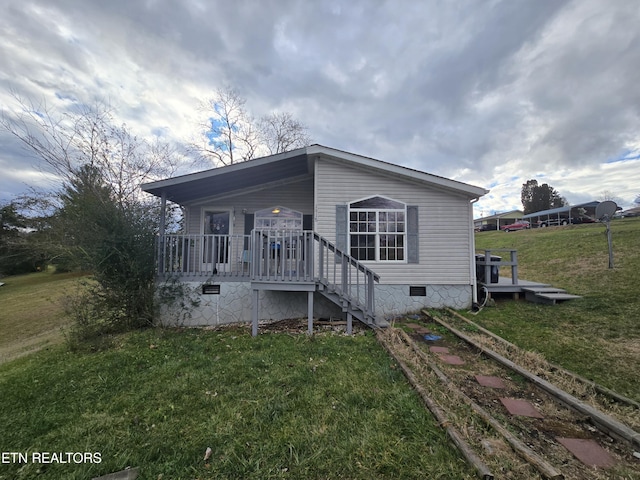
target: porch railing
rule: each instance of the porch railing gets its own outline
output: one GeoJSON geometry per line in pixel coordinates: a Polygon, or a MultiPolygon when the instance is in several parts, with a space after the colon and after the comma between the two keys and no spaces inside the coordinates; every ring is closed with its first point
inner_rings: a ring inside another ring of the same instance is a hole
{"type": "Polygon", "coordinates": [[[164,276],[176,275],[186,277],[213,277],[223,279],[278,283],[318,283],[327,296],[335,295],[344,306],[361,310],[368,317],[375,318],[375,295],[374,284],[381,279],[376,273],[320,235],[312,231],[297,231],[255,230],[249,235],[187,235],[169,234],[160,237],[158,245],[158,273],[164,276]]]}
{"type": "Polygon", "coordinates": [[[215,275],[223,277],[250,277],[250,253],[251,239],[250,235],[200,235],[168,234],[158,238],[158,252],[157,269],[159,274],[168,276],[175,275],[181,276],[208,277],[215,275]]]}

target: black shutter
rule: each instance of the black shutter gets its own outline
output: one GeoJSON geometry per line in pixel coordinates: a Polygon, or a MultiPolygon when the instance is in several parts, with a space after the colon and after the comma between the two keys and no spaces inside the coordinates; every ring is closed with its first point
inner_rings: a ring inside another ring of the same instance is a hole
{"type": "Polygon", "coordinates": [[[303,230],[306,231],[312,231],[314,230],[313,225],[313,215],[303,215],[303,230]]]}

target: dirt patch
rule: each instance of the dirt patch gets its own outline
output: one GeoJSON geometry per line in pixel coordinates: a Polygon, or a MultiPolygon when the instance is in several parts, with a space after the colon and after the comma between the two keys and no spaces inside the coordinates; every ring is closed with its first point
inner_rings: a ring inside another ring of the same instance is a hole
{"type": "MultiPolygon", "coordinates": [[[[259,333],[277,333],[304,334],[308,334],[308,321],[305,317],[304,319],[287,319],[260,324],[258,329],[259,333]]],[[[327,332],[346,333],[347,324],[346,321],[325,319],[320,319],[313,321],[313,332],[327,332]]],[[[353,321],[353,334],[358,334],[365,331],[369,328],[357,321],[353,321]]]]}

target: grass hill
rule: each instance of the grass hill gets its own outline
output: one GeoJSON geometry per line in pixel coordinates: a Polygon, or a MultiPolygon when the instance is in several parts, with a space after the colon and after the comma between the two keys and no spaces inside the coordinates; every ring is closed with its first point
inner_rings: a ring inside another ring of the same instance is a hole
{"type": "Polygon", "coordinates": [[[7,277],[0,279],[4,284],[0,289],[0,364],[4,362],[60,342],[63,338],[61,328],[68,323],[63,312],[63,297],[72,293],[78,287],[78,280],[87,274],[77,272],[56,274],[55,269],[51,268],[43,272],[7,277]]]}
{"type": "Polygon", "coordinates": [[[584,298],[553,306],[541,305],[507,299],[498,299],[496,306],[483,309],[474,320],[521,347],[542,353],[547,359],[633,398],[640,399],[640,384],[636,379],[640,368],[640,217],[611,221],[614,269],[608,269],[608,245],[603,224],[588,224],[527,230],[507,233],[498,231],[476,233],[476,249],[511,248],[518,250],[519,278],[552,284],[584,298]]]}

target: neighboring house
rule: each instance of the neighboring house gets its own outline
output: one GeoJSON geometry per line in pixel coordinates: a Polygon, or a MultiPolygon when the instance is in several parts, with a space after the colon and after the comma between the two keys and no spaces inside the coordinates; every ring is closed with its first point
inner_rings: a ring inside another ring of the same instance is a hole
{"type": "MultiPolygon", "coordinates": [[[[310,326],[313,317],[358,319],[373,326],[398,315],[428,307],[468,308],[475,299],[474,241],[472,204],[488,190],[430,174],[315,144],[305,148],[143,185],[141,189],[163,199],[163,213],[167,200],[181,205],[185,214],[185,234],[160,234],[158,249],[158,281],[172,280],[188,288],[196,302],[185,324],[200,325],[253,321],[255,335],[259,321],[309,317],[310,326]]],[[[166,309],[162,322],[177,322],[177,312],[166,309]]]]}
{"type": "Polygon", "coordinates": [[[476,230],[500,230],[501,227],[505,225],[511,224],[523,217],[524,213],[519,210],[514,210],[507,212],[499,213],[489,216],[475,219],[474,223],[476,230]]]}

